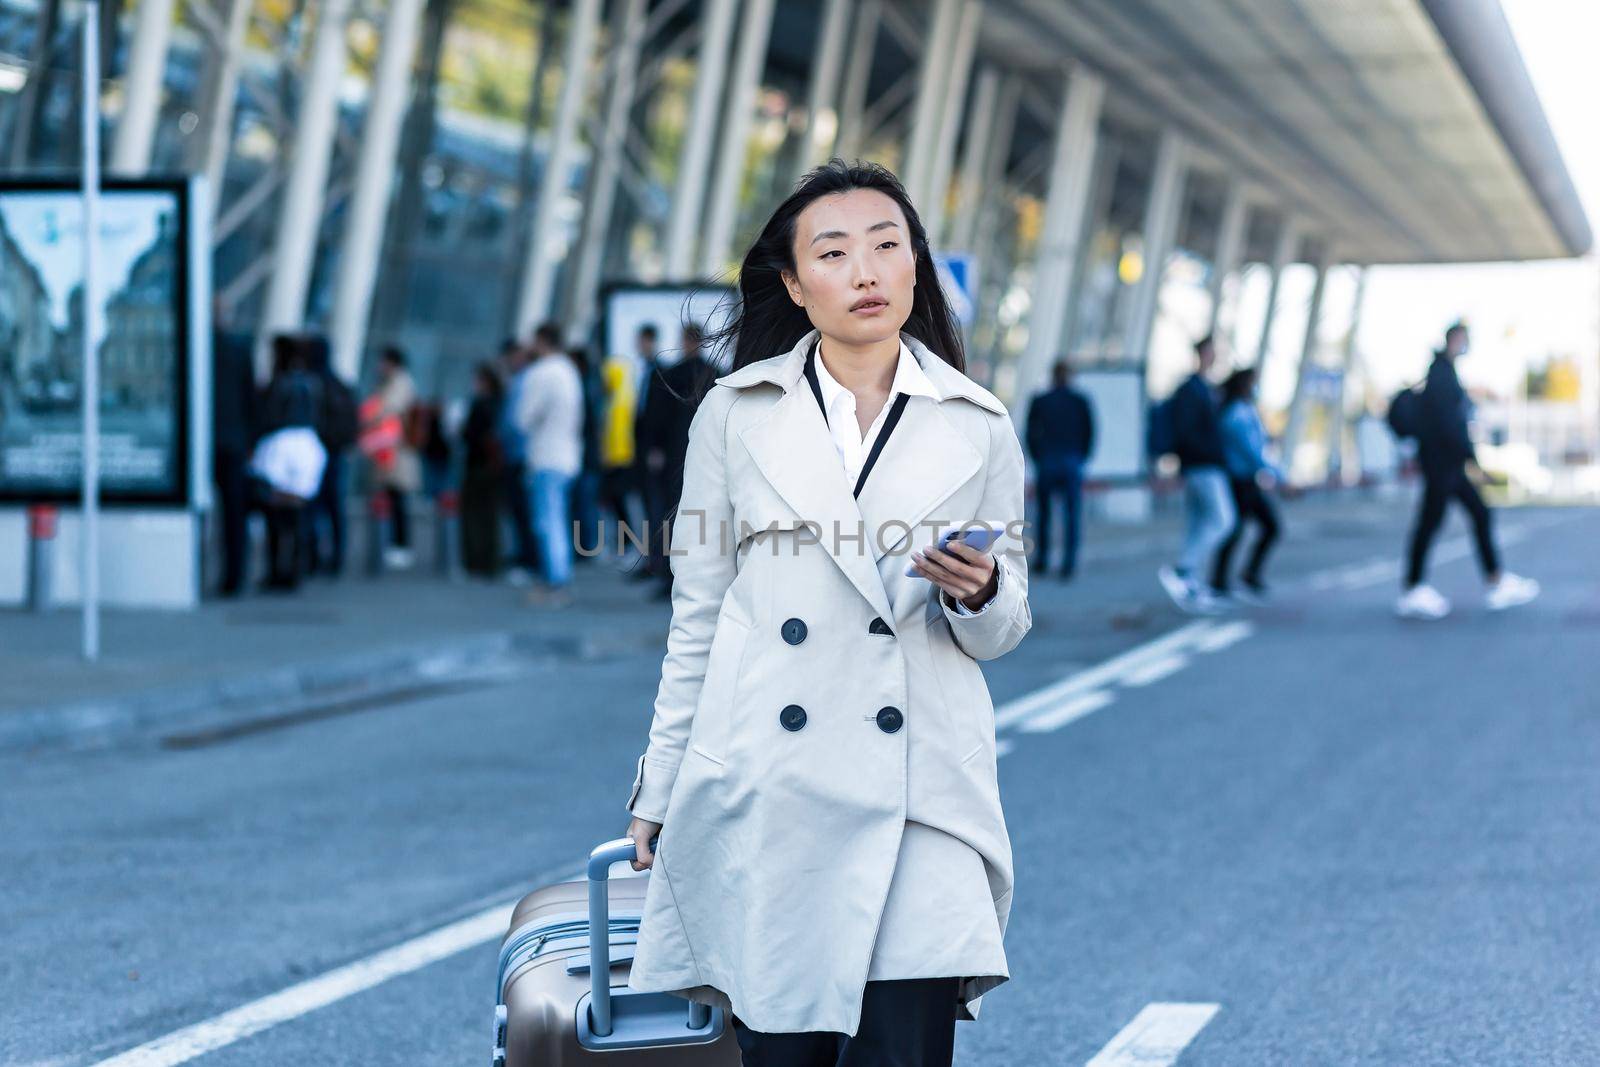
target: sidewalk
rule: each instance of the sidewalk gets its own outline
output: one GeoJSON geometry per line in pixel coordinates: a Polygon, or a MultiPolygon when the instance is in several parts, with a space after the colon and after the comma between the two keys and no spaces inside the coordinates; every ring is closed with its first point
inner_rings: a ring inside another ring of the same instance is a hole
{"type": "MultiPolygon", "coordinates": [[[[92,666],[80,659],[80,614],[73,608],[38,616],[17,610],[0,613],[0,750],[93,746],[167,727],[215,723],[354,699],[371,699],[462,675],[512,656],[524,660],[548,657],[582,659],[664,650],[671,604],[650,599],[653,585],[627,581],[610,560],[599,560],[576,568],[574,605],[561,611],[527,607],[521,589],[478,581],[438,579],[425,570],[370,579],[356,572],[335,584],[316,578],[288,597],[253,594],[236,601],[213,600],[188,613],[108,611],[102,615],[102,659],[92,666]]],[[[1088,524],[1081,560],[1083,569],[1147,562],[1152,567],[1177,544],[1179,516],[1170,510],[1137,527],[1088,524]]],[[[1290,529],[1296,537],[1327,536],[1340,526],[1366,524],[1395,504],[1323,499],[1289,503],[1290,529]]]]}
{"type": "Polygon", "coordinates": [[[0,612],[0,671],[8,681],[0,690],[0,750],[50,745],[103,743],[157,724],[230,709],[237,714],[408,686],[508,652],[585,658],[664,645],[671,605],[649,599],[654,586],[626,581],[611,563],[599,561],[576,568],[574,605],[561,611],[527,607],[521,589],[479,581],[447,581],[424,573],[307,581],[296,595],[253,594],[233,601],[211,600],[194,612],[105,611],[102,616],[100,662],[90,666],[79,657],[81,616],[75,608],[38,615],[18,611],[0,612]]]}

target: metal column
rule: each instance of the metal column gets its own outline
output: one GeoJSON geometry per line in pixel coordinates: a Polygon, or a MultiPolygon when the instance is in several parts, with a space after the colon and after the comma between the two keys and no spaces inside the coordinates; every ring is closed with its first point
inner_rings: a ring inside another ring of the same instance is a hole
{"type": "Polygon", "coordinates": [[[960,133],[983,7],[981,0],[966,0],[958,26],[949,65],[946,69],[946,91],[941,122],[928,170],[929,177],[924,202],[919,208],[923,215],[930,245],[942,245],[946,214],[946,203],[957,143],[960,133]]]}
{"type": "Polygon", "coordinates": [[[97,0],[87,0],[83,22],[81,50],[82,220],[82,398],[83,430],[82,434],[81,539],[82,654],[88,662],[98,662],[100,650],[100,380],[99,347],[105,331],[97,247],[100,235],[100,98],[101,64],[99,49],[97,0]]]}
{"type": "Polygon", "coordinates": [[[845,61],[847,37],[850,27],[850,6],[848,0],[826,0],[810,75],[807,103],[807,134],[801,169],[806,170],[830,157],[840,132],[840,107],[841,74],[845,61]]]}
{"type": "Polygon", "coordinates": [[[1270,268],[1269,289],[1263,317],[1263,325],[1254,365],[1259,370],[1263,368],[1271,347],[1271,340],[1281,289],[1282,277],[1287,268],[1294,263],[1299,249],[1300,235],[1298,222],[1286,214],[1281,225],[1270,268]]]}
{"type": "Polygon", "coordinates": [[[1069,296],[1074,287],[1073,270],[1084,228],[1098,138],[1098,125],[1105,92],[1104,81],[1086,69],[1078,66],[1067,79],[1055,135],[1045,213],[1038,244],[1034,275],[1034,303],[1029,315],[1029,338],[1016,371],[1012,394],[1013,406],[1024,403],[1044,380],[1046,367],[1056,356],[1069,296]]]}
{"type": "Polygon", "coordinates": [[[976,229],[977,207],[981,203],[985,177],[1000,125],[997,115],[1001,76],[994,68],[986,66],[979,74],[972,96],[966,122],[966,137],[957,186],[957,208],[951,231],[951,246],[970,253],[976,229]]]}
{"type": "Polygon", "coordinates": [[[1167,129],[1160,135],[1151,187],[1143,224],[1143,272],[1135,287],[1124,345],[1124,359],[1145,361],[1158,304],[1165,265],[1174,244],[1184,193],[1187,146],[1182,137],[1173,130],[1167,129]]]}
{"type": "Polygon", "coordinates": [[[223,37],[212,40],[202,76],[200,102],[204,112],[201,122],[189,145],[188,170],[206,175],[211,217],[216,218],[222,199],[222,188],[232,141],[235,100],[244,42],[253,0],[224,0],[223,37]]]}
{"type": "Polygon", "coordinates": [[[275,261],[261,321],[256,353],[257,377],[266,378],[269,368],[271,334],[301,329],[312,265],[322,218],[327,177],[337,123],[337,92],[346,61],[345,28],[352,0],[325,0],[321,7],[296,125],[296,137],[283,197],[278,207],[278,223],[274,249],[275,261]]]}
{"type": "Polygon", "coordinates": [[[400,134],[418,36],[423,0],[389,0],[377,64],[371,80],[355,185],[348,211],[332,309],[331,342],[334,371],[346,381],[358,380],[394,173],[400,134]]]}
{"type": "Polygon", "coordinates": [[[130,176],[143,176],[149,169],[156,125],[161,105],[161,93],[173,20],[174,0],[141,0],[135,7],[137,18],[129,48],[128,64],[124,84],[125,103],[118,124],[109,166],[111,172],[130,176]]]}
{"type": "Polygon", "coordinates": [[[860,0],[839,106],[839,131],[835,143],[835,154],[848,158],[861,154],[865,132],[865,98],[869,86],[877,39],[882,20],[882,0],[860,0]]]}
{"type": "Polygon", "coordinates": [[[1217,245],[1208,286],[1211,298],[1211,309],[1207,333],[1214,334],[1219,330],[1226,281],[1240,266],[1247,228],[1249,205],[1245,185],[1236,179],[1230,185],[1220,222],[1217,245]]]}
{"type": "Polygon", "coordinates": [[[1288,420],[1282,443],[1282,462],[1286,473],[1293,477],[1295,466],[1295,453],[1303,434],[1309,400],[1307,386],[1308,375],[1313,369],[1326,281],[1332,258],[1331,242],[1323,242],[1316,263],[1315,281],[1308,309],[1306,325],[1297,367],[1296,378],[1288,420]]]}
{"type": "Polygon", "coordinates": [[[934,0],[934,10],[930,30],[924,44],[919,68],[917,92],[906,153],[900,165],[900,176],[911,202],[920,211],[925,210],[929,195],[936,144],[942,130],[944,107],[948,93],[947,68],[960,22],[965,0],[934,0]]]}
{"type": "Polygon", "coordinates": [[[680,153],[666,240],[666,272],[669,280],[682,281],[689,278],[696,264],[697,243],[695,239],[700,227],[717,118],[735,12],[734,0],[707,0],[702,37],[697,60],[698,72],[689,120],[680,153]]]}
{"type": "Polygon", "coordinates": [[[701,260],[701,276],[713,277],[722,272],[729,256],[738,214],[740,188],[745,171],[753,99],[763,73],[770,38],[775,0],[745,0],[734,62],[728,87],[719,148],[705,223],[701,260]]]}
{"type": "Polygon", "coordinates": [[[556,245],[557,205],[565,190],[578,130],[579,115],[588,85],[589,68],[600,11],[600,0],[576,0],[570,11],[562,74],[562,87],[534,214],[527,250],[527,267],[518,306],[516,335],[525,337],[549,315],[559,249],[556,245]]]}
{"type": "Polygon", "coordinates": [[[568,336],[580,341],[590,336],[597,301],[599,281],[625,142],[635,98],[636,74],[644,37],[648,0],[623,0],[615,13],[611,62],[608,69],[608,90],[601,142],[594,163],[569,297],[568,336]]]}
{"type": "Polygon", "coordinates": [[[1350,382],[1356,363],[1356,340],[1361,322],[1369,270],[1365,265],[1357,268],[1356,290],[1354,295],[1349,326],[1342,351],[1342,370],[1337,397],[1331,413],[1328,446],[1330,480],[1341,477],[1346,467],[1345,460],[1347,434],[1346,405],[1350,390],[1350,382]]]}

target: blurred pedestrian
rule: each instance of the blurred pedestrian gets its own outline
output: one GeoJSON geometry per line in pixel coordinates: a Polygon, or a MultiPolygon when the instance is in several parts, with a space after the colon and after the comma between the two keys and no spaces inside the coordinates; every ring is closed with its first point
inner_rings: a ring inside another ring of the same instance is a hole
{"type": "Polygon", "coordinates": [[[503,493],[507,518],[512,528],[510,565],[506,576],[511,585],[521,587],[531,583],[538,568],[538,555],[534,536],[531,504],[528,496],[526,459],[527,441],[517,419],[522,393],[533,358],[533,350],[514,340],[508,340],[502,347],[501,358],[505,384],[499,434],[505,455],[503,493]]]}
{"type": "Polygon", "coordinates": [[[252,504],[248,466],[259,429],[258,397],[254,379],[252,340],[247,334],[227,330],[220,300],[214,313],[212,390],[212,416],[213,478],[216,484],[222,540],[222,577],[219,593],[227,598],[240,595],[247,579],[249,546],[248,519],[252,504]]]}
{"type": "Polygon", "coordinates": [[[645,494],[649,511],[648,541],[651,555],[651,571],[657,580],[656,599],[669,599],[673,578],[665,552],[671,536],[671,523],[681,493],[690,426],[700,399],[715,376],[715,369],[701,355],[703,328],[690,322],[682,327],[681,358],[655,374],[638,431],[638,446],[646,461],[645,494]]]}
{"type": "Polygon", "coordinates": [[[251,465],[267,521],[269,574],[262,588],[271,591],[291,591],[298,587],[304,556],[305,505],[317,494],[326,463],[326,453],[316,431],[322,416],[323,393],[320,379],[311,371],[307,340],[282,334],[272,340],[274,370],[261,402],[263,435],[255,447],[251,465]]]}
{"type": "Polygon", "coordinates": [[[570,587],[572,571],[571,489],[581,470],[583,445],[583,386],[577,369],[560,344],[560,329],[554,323],[546,323],[536,329],[535,359],[527,371],[518,400],[517,421],[526,443],[526,479],[542,566],[542,584],[529,592],[528,603],[539,606],[566,607],[572,602],[570,587]]]}
{"type": "MultiPolygon", "coordinates": [[[[638,491],[638,468],[635,436],[639,410],[639,397],[642,372],[654,360],[656,328],[647,323],[637,333],[635,354],[614,353],[606,358],[601,367],[601,384],[603,395],[598,436],[601,473],[599,500],[602,510],[611,513],[617,526],[616,542],[621,550],[636,532],[633,501],[638,491]]],[[[633,573],[645,573],[641,566],[633,573]]]]}
{"type": "Polygon", "coordinates": [[[464,452],[464,461],[461,488],[461,530],[463,566],[467,573],[487,578],[497,577],[501,564],[501,507],[506,461],[499,428],[504,391],[497,370],[489,363],[481,363],[474,369],[472,398],[461,436],[464,452]]]}
{"type": "Polygon", "coordinates": [[[1467,326],[1457,322],[1446,331],[1444,347],[1436,351],[1421,396],[1417,431],[1419,463],[1423,474],[1423,492],[1411,537],[1404,589],[1395,606],[1400,617],[1433,620],[1444,618],[1452,608],[1448,599],[1424,580],[1428,553],[1450,500],[1461,504],[1471,521],[1481,571],[1487,584],[1486,603],[1491,610],[1502,610],[1532,601],[1541,589],[1536,581],[1502,570],[1493,535],[1491,513],[1477,491],[1469,467],[1481,477],[1470,432],[1472,405],[1458,378],[1454,361],[1469,350],[1467,326]]]}
{"type": "Polygon", "coordinates": [[[1225,463],[1237,516],[1234,528],[1217,551],[1211,579],[1211,593],[1218,597],[1232,596],[1247,602],[1261,602],[1269,592],[1262,578],[1264,564],[1282,529],[1277,512],[1266,490],[1285,481],[1284,475],[1266,456],[1266,433],[1257,409],[1255,397],[1257,376],[1254,369],[1246,368],[1234,372],[1222,385],[1222,408],[1219,422],[1225,463]],[[1260,530],[1241,578],[1241,588],[1235,591],[1230,588],[1231,559],[1249,520],[1254,522],[1260,530]]]}
{"type": "Polygon", "coordinates": [[[391,543],[384,551],[385,565],[392,569],[407,569],[415,564],[411,535],[410,500],[421,487],[420,463],[415,443],[416,393],[414,381],[406,366],[405,356],[399,348],[390,346],[383,350],[379,360],[377,389],[363,405],[363,422],[366,427],[397,420],[400,430],[399,440],[394,446],[374,455],[373,473],[375,488],[388,497],[391,520],[391,543]]]}
{"type": "Polygon", "coordinates": [[[568,354],[580,377],[583,405],[582,454],[579,475],[572,488],[572,506],[573,524],[581,551],[575,554],[574,563],[586,564],[595,559],[602,543],[600,512],[601,479],[602,475],[600,430],[605,399],[599,368],[591,361],[588,349],[581,345],[568,349],[568,354]]]}
{"type": "Polygon", "coordinates": [[[357,442],[359,435],[359,406],[354,389],[340,378],[331,366],[331,347],[325,335],[313,334],[305,337],[311,370],[319,379],[323,392],[323,416],[317,432],[328,455],[319,491],[307,508],[308,572],[338,577],[342,572],[345,559],[345,455],[357,442]],[[324,526],[327,532],[326,543],[323,537],[324,526]]]}
{"type": "Polygon", "coordinates": [[[1053,364],[1051,388],[1036,395],[1029,405],[1025,433],[1028,450],[1035,466],[1035,493],[1038,518],[1036,560],[1029,567],[1041,575],[1048,574],[1053,511],[1058,500],[1065,511],[1064,549],[1060,577],[1068,581],[1074,576],[1080,539],[1084,469],[1093,451],[1095,438],[1094,411],[1087,397],[1071,385],[1071,368],[1064,359],[1053,364]]]}
{"type": "Polygon", "coordinates": [[[630,580],[659,582],[664,576],[658,572],[659,560],[663,557],[658,540],[665,517],[658,478],[652,470],[642,442],[645,419],[651,393],[658,381],[663,367],[660,357],[658,330],[654,324],[647,324],[638,331],[636,339],[638,362],[636,369],[637,392],[634,425],[634,443],[635,463],[633,483],[645,521],[643,558],[629,574],[630,580]]]}
{"type": "Polygon", "coordinates": [[[1224,461],[1216,393],[1206,377],[1215,362],[1214,340],[1209,334],[1196,343],[1196,369],[1168,401],[1173,445],[1184,481],[1185,533],[1177,566],[1161,568],[1158,574],[1162,586],[1180,609],[1191,613],[1214,614],[1225,607],[1211,596],[1199,573],[1234,528],[1236,512],[1224,461]]]}

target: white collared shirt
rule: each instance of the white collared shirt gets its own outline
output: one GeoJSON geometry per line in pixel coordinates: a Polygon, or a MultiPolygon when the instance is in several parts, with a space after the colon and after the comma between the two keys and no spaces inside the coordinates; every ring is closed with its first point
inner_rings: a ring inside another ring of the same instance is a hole
{"type": "MultiPolygon", "coordinates": [[[[875,419],[864,434],[860,433],[856,416],[856,396],[828,372],[818,350],[814,357],[814,365],[831,436],[847,475],[850,486],[854,487],[862,467],[882,429],[896,396],[901,393],[926,396],[938,401],[940,395],[903,339],[900,343],[896,368],[889,395],[875,419]]],[[[952,597],[955,610],[962,615],[977,614],[952,597]]]]}
{"type": "Polygon", "coordinates": [[[873,422],[864,435],[859,430],[856,415],[857,400],[851,390],[839,383],[827,370],[819,350],[814,359],[814,365],[832,438],[853,488],[867,457],[880,433],[897,394],[921,395],[939,399],[939,394],[902,338],[900,343],[896,368],[889,395],[873,422]]]}

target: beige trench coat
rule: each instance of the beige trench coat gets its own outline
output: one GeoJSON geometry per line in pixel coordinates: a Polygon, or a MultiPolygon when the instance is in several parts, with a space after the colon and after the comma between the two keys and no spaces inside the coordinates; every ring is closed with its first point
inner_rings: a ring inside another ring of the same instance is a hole
{"type": "MultiPolygon", "coordinates": [[[[748,1025],[763,1032],[857,1031],[862,994],[906,819],[936,827],[970,845],[984,860],[996,919],[1003,934],[1013,900],[1011,851],[997,787],[993,706],[979,663],[1014,649],[1032,626],[1025,557],[999,554],[998,593],[979,613],[963,617],[929,580],[904,575],[910,552],[933,541],[933,527],[976,519],[1004,521],[1020,534],[1024,503],[1024,460],[1012,421],[998,399],[907,335],[905,339],[942,397],[912,396],[858,498],[854,497],[802,368],[815,331],[790,350],[719,378],[693,418],[680,508],[672,535],[673,612],[649,739],[627,806],[635,815],[663,824],[630,979],[634,990],[671,992],[731,1009],[748,1025]]],[[[976,998],[1005,977],[963,982],[961,1018],[976,1017],[976,998]]]]}

